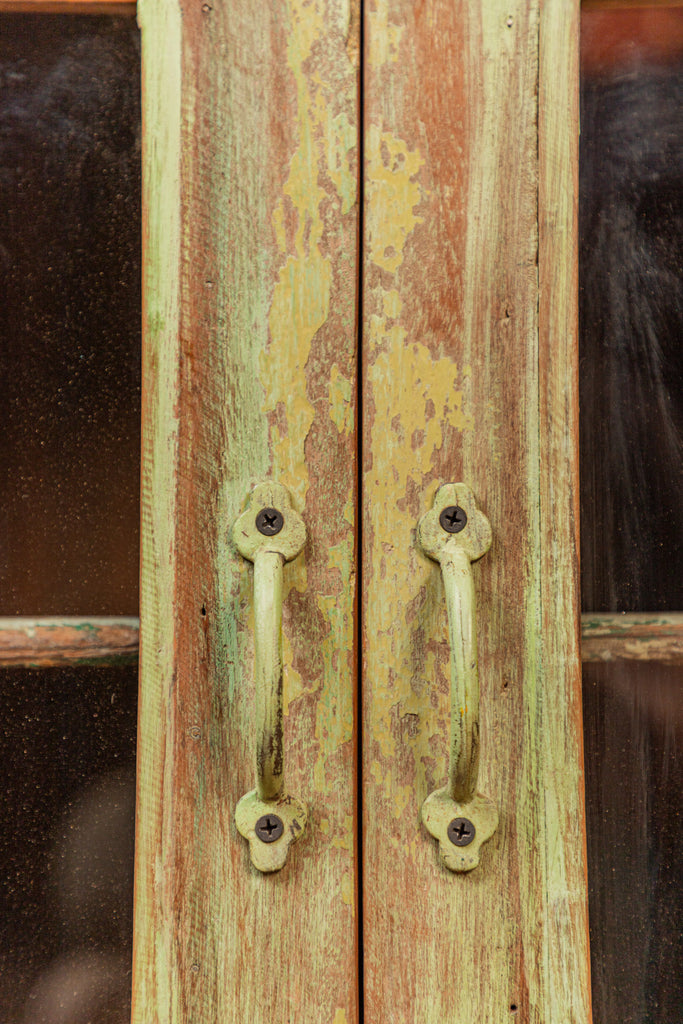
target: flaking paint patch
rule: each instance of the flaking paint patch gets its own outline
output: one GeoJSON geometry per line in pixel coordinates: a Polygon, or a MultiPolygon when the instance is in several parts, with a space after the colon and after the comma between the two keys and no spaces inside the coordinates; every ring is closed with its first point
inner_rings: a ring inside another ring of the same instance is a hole
{"type": "Polygon", "coordinates": [[[348,1024],[347,1014],[343,1008],[337,1008],[334,1016],[333,1024],[348,1024]]]}
{"type": "MultiPolygon", "coordinates": [[[[332,281],[332,260],[321,251],[325,226],[323,212],[331,200],[322,183],[330,180],[339,197],[342,216],[350,211],[357,198],[357,183],[351,160],[357,141],[356,131],[344,111],[335,114],[336,86],[322,79],[319,72],[306,63],[329,29],[328,12],[323,0],[289,0],[288,64],[296,87],[298,144],[290,162],[288,176],[271,219],[277,246],[285,258],[275,285],[269,315],[270,344],[261,357],[260,373],[264,386],[263,413],[271,414],[269,427],[273,477],[290,488],[297,508],[304,509],[309,485],[305,445],[316,412],[308,397],[307,365],[315,335],[328,319],[332,281]]],[[[324,668],[321,680],[305,680],[292,668],[292,649],[285,636],[283,658],[285,667],[284,714],[302,694],[317,693],[316,726],[319,754],[314,770],[314,788],[325,790],[327,757],[352,738],[353,720],[352,694],[339,698],[338,678],[349,669],[339,663],[345,652],[353,650],[353,628],[348,611],[348,602],[340,601],[338,592],[315,597],[329,627],[322,645],[324,668]]],[[[341,434],[353,431],[352,384],[334,364],[328,386],[329,416],[341,434]]],[[[341,571],[340,590],[351,594],[354,578],[350,568],[348,544],[342,544],[337,554],[332,549],[327,562],[341,571]]],[[[289,568],[292,589],[305,590],[305,578],[296,564],[289,568]]],[[[351,506],[349,522],[352,526],[354,511],[351,506]]]]}
{"type": "Polygon", "coordinates": [[[342,902],[346,905],[351,907],[354,918],[355,916],[355,901],[354,880],[353,876],[350,872],[346,872],[342,877],[340,886],[342,902]]]}
{"type": "MultiPolygon", "coordinates": [[[[371,316],[368,322],[368,378],[374,409],[368,432],[375,465],[391,468],[389,472],[366,474],[371,534],[385,541],[372,547],[372,572],[366,601],[372,606],[375,642],[368,649],[368,672],[373,681],[372,738],[381,757],[390,765],[398,755],[396,729],[408,714],[416,724],[414,731],[404,733],[401,744],[413,748],[418,785],[425,786],[425,751],[439,749],[443,727],[436,714],[425,714],[425,700],[436,677],[434,653],[428,652],[423,665],[415,669],[410,624],[402,619],[420,589],[418,580],[429,581],[433,566],[415,551],[414,536],[418,514],[414,496],[425,508],[440,481],[427,469],[441,451],[446,431],[472,431],[473,418],[466,400],[465,379],[449,356],[438,357],[420,338],[409,339],[401,318],[403,304],[399,287],[384,289],[380,286],[373,291],[371,316]],[[386,532],[387,517],[391,519],[391,532],[386,532]]],[[[405,243],[421,219],[415,211],[424,195],[418,176],[424,161],[418,150],[410,150],[404,141],[371,125],[367,138],[369,186],[367,218],[371,261],[383,270],[396,274],[402,264],[405,243]]],[[[376,782],[398,818],[405,813],[413,794],[393,785],[390,771],[376,761],[372,766],[376,782]]]]}
{"type": "Polygon", "coordinates": [[[344,112],[334,116],[335,91],[333,85],[322,80],[318,72],[308,72],[304,66],[315,44],[324,37],[326,9],[322,0],[289,0],[288,64],[295,83],[297,102],[298,146],[291,159],[288,176],[271,219],[277,246],[286,258],[275,285],[269,316],[270,343],[260,358],[260,374],[264,387],[263,413],[283,412],[287,428],[282,431],[272,416],[270,435],[273,475],[291,489],[299,508],[305,507],[309,478],[303,448],[314,418],[314,408],[308,397],[306,368],[314,336],[328,318],[332,277],[332,261],[320,251],[325,226],[322,211],[330,197],[320,183],[325,175],[331,179],[341,200],[342,212],[348,212],[356,198],[355,176],[351,172],[350,155],[356,144],[355,133],[344,112]]]}
{"type": "Polygon", "coordinates": [[[366,229],[369,245],[370,258],[378,267],[393,273],[400,267],[403,259],[403,250],[406,240],[416,225],[422,222],[422,218],[413,212],[422,199],[422,190],[416,178],[425,161],[417,149],[411,151],[403,140],[396,137],[389,131],[383,131],[376,125],[370,125],[366,134],[366,175],[367,215],[366,229]]]}

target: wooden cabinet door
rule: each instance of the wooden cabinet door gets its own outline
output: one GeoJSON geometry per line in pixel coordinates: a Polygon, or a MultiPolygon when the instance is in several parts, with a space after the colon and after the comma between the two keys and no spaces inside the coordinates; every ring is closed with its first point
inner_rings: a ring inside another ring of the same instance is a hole
{"type": "Polygon", "coordinates": [[[476,3],[290,0],[267,4],[141,0],[145,118],[145,361],[141,674],[134,1022],[331,1022],[589,1022],[579,683],[576,533],[576,310],[577,4],[566,0],[482,0],[476,3]],[[420,803],[447,775],[450,669],[440,570],[416,546],[416,525],[442,482],[469,484],[492,525],[494,544],[475,570],[481,675],[481,788],[497,805],[501,822],[472,873],[448,872],[420,821],[420,803]],[[231,530],[254,485],[263,479],[286,485],[307,526],[306,551],[284,569],[284,757],[287,788],[309,804],[309,823],[280,873],[257,872],[233,820],[236,803],[253,784],[254,737],[252,569],[231,544],[231,530]]]}

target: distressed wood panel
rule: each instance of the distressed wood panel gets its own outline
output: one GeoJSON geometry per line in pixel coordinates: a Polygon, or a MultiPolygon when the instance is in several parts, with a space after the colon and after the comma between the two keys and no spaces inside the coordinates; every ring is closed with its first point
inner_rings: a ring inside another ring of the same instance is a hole
{"type": "Polygon", "coordinates": [[[345,0],[279,0],[258,9],[243,0],[228,4],[145,0],[140,6],[144,75],[145,305],[141,668],[133,1021],[354,1023],[358,1018],[357,973],[354,702],[356,309],[357,297],[357,85],[358,27],[345,0]],[[254,483],[268,478],[286,485],[305,521],[309,539],[302,555],[284,568],[285,775],[288,788],[308,804],[309,824],[281,872],[266,877],[250,866],[248,847],[233,823],[236,803],[254,785],[253,568],[233,549],[230,532],[254,483]]]}
{"type": "Polygon", "coordinates": [[[364,92],[365,186],[363,393],[363,807],[365,1011],[369,1024],[468,1024],[472,1021],[581,1022],[590,1021],[584,850],[576,557],[576,229],[575,225],[577,4],[560,0],[448,4],[369,1],[365,14],[366,64],[364,92]],[[440,865],[436,844],[420,825],[420,806],[430,791],[444,784],[447,774],[449,665],[444,594],[438,567],[417,551],[414,530],[440,483],[460,480],[470,485],[493,528],[493,548],[473,569],[478,600],[481,707],[480,790],[496,800],[501,818],[498,831],[483,849],[481,866],[469,875],[453,875],[440,865]]]}

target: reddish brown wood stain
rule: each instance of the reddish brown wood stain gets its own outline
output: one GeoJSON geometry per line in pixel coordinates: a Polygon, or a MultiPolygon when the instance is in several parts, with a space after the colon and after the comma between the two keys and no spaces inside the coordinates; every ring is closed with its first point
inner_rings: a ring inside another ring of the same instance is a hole
{"type": "Polygon", "coordinates": [[[366,214],[363,365],[364,465],[364,860],[366,1012],[371,1020],[465,1021],[506,1019],[512,1005],[521,1020],[589,1020],[582,818],[580,711],[576,638],[575,452],[575,287],[576,4],[482,4],[460,8],[436,3],[391,5],[376,0],[366,10],[366,214]],[[439,865],[435,846],[419,825],[419,807],[429,791],[446,782],[449,672],[444,597],[437,569],[414,549],[414,527],[441,482],[462,480],[471,485],[494,530],[493,548],[474,570],[478,598],[482,737],[480,790],[497,800],[502,822],[472,875],[454,877],[439,865]],[[374,185],[376,138],[409,169],[381,187],[403,192],[393,208],[374,185]],[[405,225],[399,260],[381,247],[372,231],[394,240],[400,217],[405,225]]]}
{"type": "MultiPolygon", "coordinates": [[[[165,513],[172,525],[165,554],[173,569],[173,644],[170,662],[144,669],[161,637],[147,589],[148,618],[142,613],[143,688],[161,683],[164,753],[150,735],[152,704],[142,710],[141,759],[164,785],[162,797],[146,813],[154,832],[140,850],[135,1020],[205,1020],[356,1020],[358,1010],[355,905],[354,642],[355,383],[357,71],[348,60],[344,5],[307,5],[294,1],[265,7],[255,19],[252,5],[181,4],[180,180],[173,200],[180,203],[177,358],[177,440],[172,441],[174,507],[165,513]],[[270,478],[289,487],[310,538],[302,555],[285,567],[285,782],[309,807],[309,826],[279,874],[265,877],[250,866],[247,846],[232,821],[237,800],[254,785],[251,568],[228,543],[229,532],[255,481],[270,478]],[[155,896],[143,910],[145,885],[151,884],[155,896]]],[[[158,398],[147,392],[146,470],[151,489],[145,500],[151,517],[142,569],[150,584],[159,570],[152,539],[159,503],[170,500],[154,483],[155,446],[160,447],[158,398]]],[[[159,6],[150,4],[142,18],[148,61],[164,34],[159,6]]],[[[148,330],[148,360],[159,345],[152,326],[148,330]]],[[[148,188],[153,188],[154,154],[149,146],[148,188]]],[[[163,240],[163,213],[157,210],[154,229],[163,240]]],[[[148,107],[163,101],[164,85],[148,107]]]]}

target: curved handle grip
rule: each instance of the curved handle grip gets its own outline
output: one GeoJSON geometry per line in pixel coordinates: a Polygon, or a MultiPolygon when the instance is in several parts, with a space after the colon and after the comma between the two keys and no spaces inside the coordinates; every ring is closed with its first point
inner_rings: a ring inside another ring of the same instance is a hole
{"type": "Polygon", "coordinates": [[[255,653],[254,674],[256,694],[256,788],[241,798],[234,813],[238,831],[249,841],[251,862],[262,872],[277,871],[285,865],[290,844],[301,835],[306,824],[307,812],[305,805],[286,793],[284,782],[283,746],[283,724],[282,615],[284,563],[296,557],[304,547],[306,536],[304,522],[292,506],[290,494],[283,485],[267,483],[257,485],[251,495],[249,508],[238,519],[233,530],[233,539],[241,554],[254,563],[254,589],[255,653]]]}
{"type": "Polygon", "coordinates": [[[470,563],[484,555],[491,545],[491,529],[487,519],[477,508],[471,491],[466,485],[460,483],[442,486],[437,493],[432,510],[423,516],[418,525],[418,539],[425,553],[441,564],[448,617],[451,658],[451,709],[449,777],[448,786],[429,795],[422,806],[422,819],[429,832],[439,840],[441,857],[448,868],[454,871],[470,871],[478,865],[481,845],[494,834],[498,821],[497,809],[489,799],[477,792],[479,757],[479,687],[474,584],[470,563]]]}

